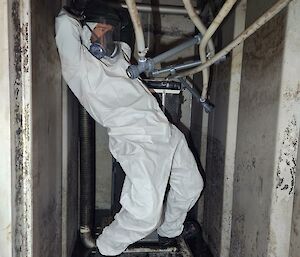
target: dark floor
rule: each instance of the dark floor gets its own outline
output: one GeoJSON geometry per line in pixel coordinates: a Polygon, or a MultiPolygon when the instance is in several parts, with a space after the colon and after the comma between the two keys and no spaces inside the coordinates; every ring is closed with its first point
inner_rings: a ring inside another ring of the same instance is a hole
{"type": "MultiPolygon", "coordinates": [[[[209,250],[207,245],[203,239],[201,232],[197,236],[192,239],[186,241],[187,245],[188,245],[192,252],[194,257],[213,257],[209,250]]],[[[120,257],[180,257],[184,256],[180,252],[180,245],[174,245],[175,250],[177,246],[177,251],[166,253],[168,252],[164,252],[158,253],[160,252],[150,253],[123,253],[120,257]]],[[[108,210],[103,212],[96,212],[96,220],[100,222],[95,226],[97,227],[96,236],[102,229],[102,228],[109,224],[112,220],[111,216],[110,216],[108,210]]],[[[74,250],[72,257],[97,257],[97,253],[89,249],[84,248],[79,239],[74,250]]],[[[149,247],[152,249],[159,248],[158,243],[154,242],[145,242],[139,243],[132,247],[149,247]]]]}

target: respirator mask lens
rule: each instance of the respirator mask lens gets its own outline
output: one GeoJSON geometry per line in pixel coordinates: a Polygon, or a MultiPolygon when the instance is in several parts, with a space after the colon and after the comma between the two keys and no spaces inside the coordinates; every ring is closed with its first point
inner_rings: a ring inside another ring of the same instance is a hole
{"type": "Polygon", "coordinates": [[[118,25],[113,23],[113,22],[103,18],[103,19],[97,21],[97,24],[92,27],[91,28],[91,23],[86,23],[86,24],[91,32],[91,42],[90,51],[96,58],[100,59],[104,57],[109,57],[113,58],[118,52],[118,45],[117,41],[119,40],[119,30],[118,25]]]}

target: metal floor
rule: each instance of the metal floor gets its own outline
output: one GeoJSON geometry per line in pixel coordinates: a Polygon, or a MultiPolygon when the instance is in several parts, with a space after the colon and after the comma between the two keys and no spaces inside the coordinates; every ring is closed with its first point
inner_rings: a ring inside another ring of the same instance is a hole
{"type": "MultiPolygon", "coordinates": [[[[185,241],[181,239],[173,246],[162,248],[157,245],[159,244],[143,243],[139,243],[134,245],[121,254],[120,257],[212,257],[212,256],[208,249],[206,244],[201,240],[195,238],[189,242],[185,242],[185,241]],[[187,251],[186,244],[191,251],[191,252],[187,251]]],[[[72,257],[97,257],[97,253],[94,251],[86,249],[82,246],[79,241],[74,250],[72,257]]]]}
{"type": "MultiPolygon", "coordinates": [[[[129,247],[125,252],[120,255],[120,257],[213,257],[203,239],[201,234],[190,240],[186,241],[180,238],[171,246],[163,248],[159,246],[158,242],[155,238],[155,234],[129,247]]],[[[97,252],[84,248],[79,239],[74,250],[72,257],[97,257],[97,252]]]]}

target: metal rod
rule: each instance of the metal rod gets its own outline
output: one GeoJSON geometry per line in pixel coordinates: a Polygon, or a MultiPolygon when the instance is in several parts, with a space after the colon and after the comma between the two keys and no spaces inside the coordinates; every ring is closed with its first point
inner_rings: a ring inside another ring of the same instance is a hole
{"type": "Polygon", "coordinates": [[[200,43],[201,39],[201,36],[202,35],[198,34],[191,39],[169,50],[153,58],[152,60],[154,64],[160,63],[161,61],[165,60],[182,51],[192,46],[200,43]]]}
{"type": "Polygon", "coordinates": [[[179,81],[182,83],[183,87],[187,89],[198,102],[201,102],[201,97],[198,91],[189,85],[189,84],[185,79],[181,78],[179,78],[179,81]]]}
{"type": "MultiPolygon", "coordinates": [[[[164,5],[154,6],[147,4],[141,4],[137,3],[136,5],[139,12],[143,12],[147,13],[156,12],[163,14],[183,15],[186,15],[187,13],[186,9],[182,6],[176,6],[164,5]]],[[[110,6],[117,8],[124,8],[128,9],[127,5],[124,3],[121,4],[109,3],[110,6]]],[[[200,14],[200,11],[199,10],[195,10],[198,15],[200,14]]]]}
{"type": "Polygon", "coordinates": [[[174,253],[178,251],[177,247],[173,246],[164,248],[157,247],[153,247],[149,246],[150,247],[145,246],[145,247],[140,246],[140,247],[132,247],[127,248],[124,252],[125,254],[134,253],[174,253]]]}
{"type": "Polygon", "coordinates": [[[130,65],[127,69],[126,71],[129,78],[134,79],[138,77],[141,73],[145,72],[149,72],[149,73],[153,71],[155,67],[155,64],[160,63],[160,62],[169,58],[186,49],[201,42],[201,35],[199,34],[192,38],[173,48],[157,56],[152,59],[145,59],[147,58],[141,59],[141,57],[138,61],[138,65],[130,65]]]}
{"type": "Polygon", "coordinates": [[[195,67],[201,64],[201,61],[199,60],[194,62],[189,63],[181,64],[173,66],[169,66],[165,68],[158,70],[153,71],[151,75],[153,76],[157,76],[167,72],[173,75],[176,73],[174,72],[181,70],[195,67]]]}

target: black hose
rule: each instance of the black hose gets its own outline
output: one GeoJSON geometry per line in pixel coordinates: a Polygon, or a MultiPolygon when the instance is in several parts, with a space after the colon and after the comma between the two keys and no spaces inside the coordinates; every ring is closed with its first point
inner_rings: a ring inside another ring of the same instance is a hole
{"type": "Polygon", "coordinates": [[[95,247],[95,241],[93,238],[94,216],[95,204],[95,122],[83,107],[80,104],[79,113],[79,122],[80,144],[80,234],[81,240],[85,247],[90,248],[95,247]]]}

